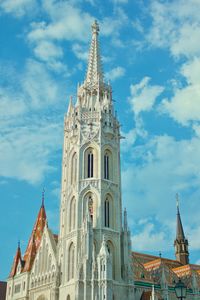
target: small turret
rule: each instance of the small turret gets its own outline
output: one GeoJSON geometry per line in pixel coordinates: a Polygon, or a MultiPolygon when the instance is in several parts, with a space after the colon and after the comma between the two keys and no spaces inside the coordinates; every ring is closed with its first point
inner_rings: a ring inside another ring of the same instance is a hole
{"type": "Polygon", "coordinates": [[[177,200],[177,223],[176,234],[176,238],[174,242],[175,252],[177,262],[178,260],[181,264],[185,265],[189,263],[189,256],[188,245],[188,241],[185,237],[181,219],[179,207],[179,200],[178,195],[176,196],[177,200]]]}

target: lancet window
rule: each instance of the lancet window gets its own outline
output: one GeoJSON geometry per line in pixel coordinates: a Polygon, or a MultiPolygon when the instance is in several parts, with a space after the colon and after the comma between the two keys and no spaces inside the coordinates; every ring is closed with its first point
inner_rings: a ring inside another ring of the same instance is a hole
{"type": "Polygon", "coordinates": [[[75,229],[76,217],[76,212],[75,214],[76,208],[76,202],[74,197],[73,197],[70,204],[70,208],[69,223],[69,231],[71,231],[75,229]]]}
{"type": "Polygon", "coordinates": [[[105,227],[110,227],[110,202],[108,197],[107,197],[104,203],[104,217],[105,227]]]}
{"type": "Polygon", "coordinates": [[[113,173],[112,166],[112,153],[108,150],[107,149],[104,153],[104,179],[108,180],[112,180],[112,171],[113,173]]]}
{"type": "Polygon", "coordinates": [[[77,153],[74,153],[72,157],[71,164],[71,184],[75,184],[77,180],[77,153]]]}
{"type": "Polygon", "coordinates": [[[93,177],[94,169],[94,156],[92,151],[91,150],[88,154],[87,160],[88,158],[87,173],[87,177],[89,178],[93,177]]]}
{"type": "Polygon", "coordinates": [[[68,257],[68,280],[70,280],[74,278],[74,268],[75,252],[75,248],[73,243],[72,242],[69,248],[68,257]]]}
{"type": "Polygon", "coordinates": [[[108,153],[105,153],[104,158],[104,179],[108,179],[107,180],[109,179],[109,157],[108,153]]]}

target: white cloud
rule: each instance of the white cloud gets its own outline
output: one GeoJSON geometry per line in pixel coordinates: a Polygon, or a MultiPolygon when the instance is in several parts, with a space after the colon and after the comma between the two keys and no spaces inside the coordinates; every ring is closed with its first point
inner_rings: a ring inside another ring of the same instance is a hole
{"type": "Polygon", "coordinates": [[[150,139],[143,144],[129,148],[129,152],[131,156],[127,162],[125,154],[123,157],[125,161],[123,165],[122,174],[122,184],[124,201],[128,210],[132,213],[132,218],[145,218],[150,215],[154,216],[162,223],[172,221],[175,217],[175,194],[180,191],[181,197],[181,201],[187,202],[181,206],[187,223],[194,224],[198,223],[199,199],[200,190],[199,186],[200,178],[200,174],[199,170],[200,160],[199,156],[200,150],[200,141],[199,137],[193,137],[192,139],[176,141],[174,138],[166,135],[154,137],[150,139]],[[188,218],[193,214],[193,218],[188,218]]]}
{"type": "MultiPolygon", "coordinates": [[[[157,251],[157,255],[160,251],[166,251],[166,244],[167,244],[165,235],[163,231],[158,231],[157,226],[156,228],[154,224],[147,220],[145,220],[142,225],[143,226],[138,226],[141,228],[139,233],[135,235],[132,236],[132,246],[135,252],[136,251],[146,251],[148,248],[148,251],[157,251]]],[[[141,225],[140,222],[139,220],[138,225],[141,225]]]]}
{"type": "Polygon", "coordinates": [[[48,13],[50,20],[48,23],[44,22],[38,22],[32,23],[31,30],[28,35],[29,41],[37,43],[38,41],[45,40],[49,41],[50,40],[57,40],[55,41],[64,40],[76,40],[83,41],[87,40],[89,32],[90,27],[94,19],[87,13],[80,10],[77,6],[73,6],[68,2],[64,2],[44,1],[43,6],[44,10],[48,13]]]}
{"type": "Polygon", "coordinates": [[[72,49],[74,53],[79,60],[87,61],[88,59],[88,48],[86,49],[81,45],[76,43],[72,45],[72,49]]]}
{"type": "Polygon", "coordinates": [[[63,56],[63,51],[61,47],[56,45],[51,42],[47,41],[41,41],[36,47],[34,50],[35,55],[39,58],[45,61],[48,61],[57,58],[62,58],[63,56]]]}
{"type": "Polygon", "coordinates": [[[28,12],[32,12],[36,9],[37,5],[37,1],[35,0],[1,0],[0,5],[0,7],[4,12],[13,14],[14,16],[19,17],[23,16],[28,12]]]}
{"type": "Polygon", "coordinates": [[[45,174],[53,170],[51,159],[57,150],[61,148],[61,140],[62,125],[58,118],[59,110],[61,106],[61,100],[64,94],[64,90],[61,82],[55,82],[51,75],[43,64],[37,62],[29,59],[23,72],[17,75],[13,69],[12,75],[14,72],[13,78],[8,76],[7,81],[4,85],[0,86],[0,110],[2,117],[0,121],[1,140],[0,171],[0,176],[11,178],[15,178],[19,180],[25,180],[31,183],[37,183],[44,179],[45,174]],[[12,89],[7,87],[12,85],[12,89]]]}
{"type": "Polygon", "coordinates": [[[149,43],[157,47],[168,47],[172,55],[177,57],[182,56],[189,57],[193,57],[196,55],[200,55],[200,46],[198,42],[200,34],[200,16],[198,12],[200,9],[200,2],[197,0],[193,0],[189,1],[185,0],[178,0],[168,3],[162,3],[159,1],[155,0],[151,2],[150,11],[153,21],[148,34],[147,39],[149,43]]]}
{"type": "Polygon", "coordinates": [[[150,82],[150,78],[148,77],[144,77],[139,84],[131,85],[130,89],[131,91],[131,96],[129,97],[129,101],[131,105],[133,111],[136,116],[142,112],[145,111],[150,111],[152,108],[158,96],[162,93],[164,89],[162,86],[154,85],[154,86],[149,84],[150,82]]]}
{"type": "Polygon", "coordinates": [[[181,88],[176,88],[173,96],[170,100],[166,99],[162,101],[161,107],[161,111],[167,113],[175,120],[183,125],[188,125],[188,122],[200,121],[200,70],[200,59],[196,59],[193,60],[184,64],[181,69],[181,75],[185,77],[186,82],[186,86],[181,88]]]}
{"type": "Polygon", "coordinates": [[[20,180],[25,180],[33,184],[37,183],[42,181],[44,174],[53,170],[49,162],[51,156],[54,151],[61,147],[61,126],[58,124],[54,124],[45,120],[45,122],[42,121],[37,124],[31,125],[26,124],[26,126],[20,127],[11,128],[9,129],[1,135],[0,165],[0,176],[7,178],[14,178],[20,180]]]}
{"type": "Polygon", "coordinates": [[[120,29],[128,23],[128,18],[124,11],[120,8],[116,8],[118,9],[115,9],[114,14],[112,17],[105,17],[100,23],[101,31],[103,35],[107,36],[111,36],[115,44],[116,45],[121,47],[123,44],[119,38],[118,39],[120,29]]]}
{"type": "Polygon", "coordinates": [[[116,67],[106,73],[105,74],[105,78],[108,80],[115,81],[116,79],[120,79],[119,78],[124,76],[125,74],[125,69],[123,67],[117,66],[119,67],[116,67]]]}

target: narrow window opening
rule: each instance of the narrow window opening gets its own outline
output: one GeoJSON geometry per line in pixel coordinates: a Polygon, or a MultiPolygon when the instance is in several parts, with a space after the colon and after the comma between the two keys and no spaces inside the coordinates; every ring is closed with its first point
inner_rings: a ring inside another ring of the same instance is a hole
{"type": "Polygon", "coordinates": [[[86,177],[90,178],[93,177],[93,173],[94,169],[93,171],[93,165],[94,157],[92,152],[91,151],[88,155],[88,171],[87,169],[88,175],[87,173],[88,176],[86,177]]]}
{"type": "Polygon", "coordinates": [[[110,180],[109,179],[109,156],[110,155],[106,154],[104,156],[104,179],[110,180]]]}

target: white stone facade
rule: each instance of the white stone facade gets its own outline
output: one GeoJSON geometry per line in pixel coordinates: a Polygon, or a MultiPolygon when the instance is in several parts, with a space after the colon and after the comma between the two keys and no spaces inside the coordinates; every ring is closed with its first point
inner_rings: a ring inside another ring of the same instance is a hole
{"type": "MultiPolygon", "coordinates": [[[[76,104],[74,105],[71,98],[65,120],[62,171],[62,184],[60,218],[60,231],[57,246],[50,230],[45,226],[41,241],[30,272],[20,272],[8,280],[7,300],[21,299],[32,300],[101,300],[133,299],[133,274],[130,261],[131,254],[130,235],[127,227],[126,212],[124,220],[124,229],[122,224],[121,182],[120,175],[120,138],[119,123],[114,113],[112,97],[112,87],[104,82],[99,51],[98,36],[99,30],[97,22],[92,25],[92,39],[87,74],[84,83],[78,87],[76,104]]],[[[19,260],[19,265],[23,264],[19,260]]]]}

